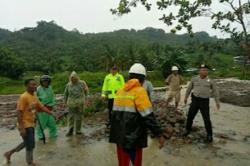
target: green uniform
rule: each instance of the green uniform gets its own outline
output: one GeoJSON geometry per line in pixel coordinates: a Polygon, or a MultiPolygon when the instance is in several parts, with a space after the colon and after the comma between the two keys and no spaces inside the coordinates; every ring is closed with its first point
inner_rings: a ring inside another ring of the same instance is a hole
{"type": "MultiPolygon", "coordinates": [[[[45,112],[39,112],[38,115],[41,125],[41,127],[37,124],[36,129],[38,137],[40,140],[43,136],[42,133],[41,128],[44,129],[48,128],[49,130],[49,132],[50,138],[54,138],[57,137],[57,130],[56,121],[54,117],[45,112]]],[[[50,85],[48,88],[47,88],[40,86],[37,89],[37,95],[41,103],[49,109],[52,110],[56,103],[55,100],[55,95],[50,85]]]]}
{"type": "Polygon", "coordinates": [[[84,89],[86,85],[87,84],[83,81],[79,81],[79,82],[75,84],[69,83],[66,86],[64,94],[65,99],[65,103],[66,103],[69,109],[68,120],[70,130],[74,128],[75,125],[76,129],[76,132],[79,133],[81,132],[81,128],[82,124],[83,115],[85,100],[86,93],[84,89]]]}
{"type": "Polygon", "coordinates": [[[102,89],[102,96],[105,96],[109,98],[110,99],[114,99],[115,97],[116,92],[123,87],[125,83],[124,80],[123,76],[122,75],[117,73],[116,75],[110,74],[109,74],[105,77],[102,89]]]}

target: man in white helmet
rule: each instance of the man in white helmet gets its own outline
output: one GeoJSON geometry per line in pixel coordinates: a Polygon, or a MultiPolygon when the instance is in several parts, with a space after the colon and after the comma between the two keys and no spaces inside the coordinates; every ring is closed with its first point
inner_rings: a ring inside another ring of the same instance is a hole
{"type": "Polygon", "coordinates": [[[111,124],[110,139],[110,143],[116,144],[117,148],[117,154],[118,158],[119,166],[142,166],[142,149],[147,147],[147,130],[149,129],[155,136],[159,138],[160,148],[163,147],[165,140],[163,136],[163,131],[160,125],[157,121],[152,110],[152,105],[150,101],[146,91],[142,86],[145,79],[146,73],[145,67],[137,62],[130,68],[129,73],[129,79],[126,83],[124,87],[117,92],[114,101],[111,124]]]}
{"type": "Polygon", "coordinates": [[[167,106],[173,99],[174,98],[175,100],[175,109],[178,114],[182,113],[178,110],[178,108],[181,96],[181,84],[183,83],[183,79],[181,75],[179,74],[179,70],[177,66],[173,66],[172,69],[172,74],[167,77],[166,81],[165,81],[168,86],[169,86],[169,92],[167,92],[167,97],[168,95],[167,102],[167,106]]]}

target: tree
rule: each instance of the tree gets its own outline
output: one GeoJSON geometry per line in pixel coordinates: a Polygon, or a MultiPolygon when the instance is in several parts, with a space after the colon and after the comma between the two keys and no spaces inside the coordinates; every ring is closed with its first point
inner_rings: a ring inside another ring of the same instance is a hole
{"type": "Polygon", "coordinates": [[[2,48],[0,48],[0,71],[1,75],[6,76],[11,78],[16,79],[22,76],[22,75],[24,71],[23,61],[16,55],[12,52],[9,50],[2,48]]]}
{"type": "MultiPolygon", "coordinates": [[[[49,22],[40,21],[37,26],[38,27],[26,28],[13,32],[9,32],[1,38],[1,34],[6,34],[6,30],[0,29],[0,46],[7,48],[17,54],[18,58],[23,59],[26,63],[23,64],[25,71],[38,71],[46,73],[55,73],[63,71],[70,71],[74,70],[81,71],[109,71],[113,65],[117,65],[122,70],[128,70],[131,65],[136,62],[139,62],[144,64],[148,70],[153,70],[158,69],[159,63],[152,63],[157,56],[163,54],[165,45],[174,45],[182,49],[189,43],[196,41],[201,43],[213,41],[217,41],[218,39],[211,37],[205,32],[196,33],[195,38],[189,38],[189,34],[178,35],[165,33],[162,29],[146,28],[138,31],[132,30],[120,30],[112,32],[89,34],[83,34],[65,30],[63,27],[56,25],[53,21],[49,22]]],[[[190,50],[197,51],[196,48],[190,50]]]]}
{"type": "MultiPolygon", "coordinates": [[[[156,5],[159,10],[163,10],[170,11],[162,16],[160,19],[169,26],[173,29],[170,31],[174,33],[183,29],[186,29],[191,36],[193,36],[192,25],[190,22],[193,18],[200,17],[210,17],[213,22],[212,28],[217,29],[223,32],[230,34],[234,42],[238,44],[241,44],[248,48],[250,45],[250,28],[246,27],[249,23],[248,17],[249,19],[250,15],[250,0],[221,0],[217,1],[209,0],[157,0],[156,5]],[[216,11],[210,6],[215,3],[219,3],[222,7],[226,5],[225,11],[216,11]],[[177,10],[178,8],[178,12],[171,12],[171,8],[173,5],[177,10]]],[[[113,14],[121,15],[126,14],[130,12],[132,7],[136,7],[139,3],[143,5],[148,11],[152,8],[152,4],[147,0],[120,0],[119,6],[115,9],[110,9],[113,14]]],[[[250,55],[246,52],[248,51],[242,47],[244,54],[247,57],[243,66],[244,70],[248,59],[250,59],[250,55]]]]}
{"type": "Polygon", "coordinates": [[[159,55],[156,55],[154,63],[159,68],[157,69],[162,70],[162,73],[164,77],[167,77],[170,73],[171,75],[171,70],[172,66],[177,66],[180,70],[180,72],[184,72],[185,70],[186,64],[187,66],[187,62],[183,57],[183,53],[180,49],[176,48],[173,48],[167,45],[166,45],[163,52],[159,55]]]}

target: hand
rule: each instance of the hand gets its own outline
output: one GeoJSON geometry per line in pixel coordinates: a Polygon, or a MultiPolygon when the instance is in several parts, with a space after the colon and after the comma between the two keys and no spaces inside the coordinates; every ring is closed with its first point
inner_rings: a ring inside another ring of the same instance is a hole
{"type": "Polygon", "coordinates": [[[102,99],[106,100],[107,98],[107,96],[102,96],[102,99]]]}
{"type": "Polygon", "coordinates": [[[159,139],[159,149],[163,148],[165,143],[165,139],[164,136],[161,136],[159,139]]]}
{"type": "Polygon", "coordinates": [[[220,104],[218,102],[216,105],[217,110],[219,111],[220,109],[220,104]]]}
{"type": "Polygon", "coordinates": [[[184,101],[185,106],[187,103],[187,98],[185,96],[184,101]]]}
{"type": "Polygon", "coordinates": [[[53,116],[53,115],[52,111],[48,111],[45,113],[49,113],[48,114],[53,116]]]}
{"type": "Polygon", "coordinates": [[[58,118],[56,114],[54,114],[56,113],[51,111],[51,114],[48,114],[55,118],[56,122],[58,119],[58,118]]]}
{"type": "Polygon", "coordinates": [[[20,135],[23,137],[27,136],[26,135],[26,131],[25,128],[19,128],[20,135]]]}

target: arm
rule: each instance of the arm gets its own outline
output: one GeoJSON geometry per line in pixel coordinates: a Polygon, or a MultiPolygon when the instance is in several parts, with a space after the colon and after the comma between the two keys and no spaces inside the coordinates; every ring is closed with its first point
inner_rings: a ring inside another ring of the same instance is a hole
{"type": "Polygon", "coordinates": [[[23,111],[19,110],[17,110],[17,114],[18,128],[19,131],[21,136],[24,137],[26,135],[26,131],[24,127],[23,120],[23,111]]]}
{"type": "Polygon", "coordinates": [[[211,82],[212,93],[213,93],[216,104],[218,111],[220,108],[220,99],[219,92],[216,86],[214,81],[211,82]]]}
{"type": "Polygon", "coordinates": [[[106,92],[108,87],[107,86],[107,76],[106,76],[103,83],[102,92],[102,97],[107,97],[107,96],[106,92]]]}
{"type": "Polygon", "coordinates": [[[185,98],[188,98],[192,91],[193,87],[193,80],[191,80],[186,91],[185,98]]]}
{"type": "Polygon", "coordinates": [[[135,104],[138,111],[142,117],[142,120],[145,125],[153,134],[157,136],[161,136],[163,131],[162,131],[161,127],[156,119],[152,110],[152,105],[148,97],[147,92],[143,89],[142,89],[139,94],[135,99],[135,104]]]}
{"type": "Polygon", "coordinates": [[[187,89],[186,92],[184,100],[184,103],[187,104],[187,100],[192,91],[193,87],[193,79],[192,79],[189,84],[187,89]]]}
{"type": "Polygon", "coordinates": [[[52,112],[47,108],[41,104],[39,100],[38,99],[37,107],[38,105],[38,110],[37,108],[38,112],[45,112],[49,114],[52,114],[52,112]]]}
{"type": "Polygon", "coordinates": [[[184,84],[184,79],[181,75],[180,77],[180,83],[181,85],[184,84]]]}
{"type": "Polygon", "coordinates": [[[143,121],[143,122],[145,125],[155,136],[160,137],[163,133],[163,131],[160,125],[156,119],[154,114],[152,111],[151,113],[147,115],[142,117],[143,121]]]}
{"type": "Polygon", "coordinates": [[[123,76],[121,75],[120,74],[121,80],[121,86],[122,88],[125,84],[125,81],[123,76]]]}
{"type": "Polygon", "coordinates": [[[18,127],[20,129],[24,129],[23,118],[23,111],[18,109],[17,111],[17,115],[18,127]]]}
{"type": "Polygon", "coordinates": [[[89,88],[86,82],[84,80],[83,82],[84,88],[83,86],[85,95],[88,95],[89,91],[89,88]]]}
{"type": "Polygon", "coordinates": [[[149,100],[147,93],[143,87],[141,91],[140,91],[138,96],[136,96],[135,100],[135,104],[138,111],[142,117],[142,121],[145,126],[156,136],[159,138],[159,148],[161,148],[164,146],[165,140],[164,136],[163,135],[163,131],[160,125],[156,119],[152,110],[152,105],[150,101],[149,100]]]}
{"type": "Polygon", "coordinates": [[[69,96],[68,91],[68,84],[67,84],[64,91],[64,102],[66,105],[68,98],[68,94],[69,96]]]}
{"type": "Polygon", "coordinates": [[[151,101],[152,100],[154,93],[154,89],[153,85],[149,80],[148,83],[148,89],[150,97],[151,101]]]}
{"type": "Polygon", "coordinates": [[[165,81],[166,85],[169,85],[170,81],[170,74],[165,81]]]}
{"type": "Polygon", "coordinates": [[[25,98],[24,97],[20,97],[20,98],[17,103],[17,117],[18,125],[18,129],[20,133],[20,135],[24,137],[26,135],[26,131],[24,127],[23,120],[23,113],[25,109],[27,103],[25,98]]]}

